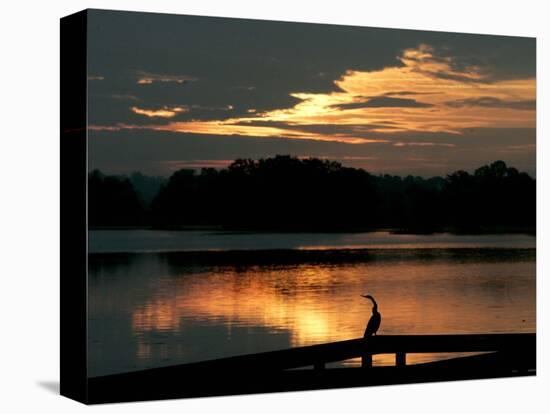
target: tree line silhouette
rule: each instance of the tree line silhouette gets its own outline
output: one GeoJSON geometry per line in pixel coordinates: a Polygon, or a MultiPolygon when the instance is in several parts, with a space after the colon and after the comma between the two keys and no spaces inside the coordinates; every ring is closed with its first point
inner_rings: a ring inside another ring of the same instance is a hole
{"type": "Polygon", "coordinates": [[[89,173],[89,223],[90,227],[113,226],[149,226],[163,228],[175,228],[183,226],[220,226],[230,229],[309,231],[363,230],[385,228],[416,232],[428,232],[446,230],[474,232],[499,228],[534,229],[536,216],[536,181],[527,174],[507,165],[502,160],[480,167],[472,174],[465,171],[457,171],[444,177],[425,178],[412,176],[373,175],[362,169],[346,167],[338,162],[314,158],[302,159],[285,155],[257,160],[239,159],[224,169],[203,168],[200,172],[188,169],[177,170],[167,179],[135,173],[130,176],[107,176],[96,170],[89,173]]]}

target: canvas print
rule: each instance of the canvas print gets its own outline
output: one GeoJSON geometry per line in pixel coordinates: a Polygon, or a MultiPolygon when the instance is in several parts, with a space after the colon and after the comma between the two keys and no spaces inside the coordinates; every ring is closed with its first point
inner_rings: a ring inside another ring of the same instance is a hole
{"type": "Polygon", "coordinates": [[[536,374],[536,79],[535,38],[112,11],[86,10],[86,214],[86,384],[89,402],[101,402],[250,393],[531,375],[536,374]]]}

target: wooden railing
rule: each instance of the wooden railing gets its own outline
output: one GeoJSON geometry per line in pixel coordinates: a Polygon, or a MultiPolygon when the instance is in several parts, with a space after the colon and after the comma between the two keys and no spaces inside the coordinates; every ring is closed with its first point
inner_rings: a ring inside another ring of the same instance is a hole
{"type": "Polygon", "coordinates": [[[520,334],[475,334],[427,335],[379,335],[364,339],[363,338],[288,349],[226,358],[148,370],[152,372],[156,370],[183,370],[213,370],[218,371],[238,369],[240,371],[277,371],[310,366],[320,370],[325,368],[325,364],[355,358],[362,358],[362,367],[367,368],[372,367],[372,356],[378,354],[396,354],[396,366],[405,366],[407,353],[451,353],[474,352],[505,352],[512,355],[525,353],[534,355],[536,348],[536,335],[532,333],[520,334]]]}
{"type": "Polygon", "coordinates": [[[372,366],[372,356],[376,354],[395,354],[396,366],[406,366],[406,355],[412,353],[451,353],[474,352],[500,352],[515,353],[536,352],[536,334],[527,334],[472,334],[450,335],[395,335],[375,336],[365,340],[365,352],[361,355],[362,361],[362,366],[367,368],[372,366]]]}

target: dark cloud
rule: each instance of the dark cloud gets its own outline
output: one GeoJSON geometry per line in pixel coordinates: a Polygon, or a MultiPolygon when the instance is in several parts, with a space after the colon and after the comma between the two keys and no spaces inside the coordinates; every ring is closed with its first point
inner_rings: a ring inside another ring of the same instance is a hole
{"type": "Polygon", "coordinates": [[[373,130],[382,129],[390,129],[399,128],[399,123],[389,121],[366,124],[318,124],[296,125],[281,121],[264,121],[260,119],[258,120],[237,122],[236,125],[241,125],[267,127],[271,127],[287,129],[292,129],[298,131],[328,135],[339,134],[352,135],[361,138],[366,138],[370,137],[373,130]]]}
{"type": "Polygon", "coordinates": [[[484,35],[439,32],[437,36],[433,36],[427,43],[433,47],[435,55],[443,59],[448,59],[453,69],[458,72],[465,72],[476,70],[486,75],[485,82],[516,79],[534,78],[536,74],[535,58],[536,54],[536,38],[484,35]]]}
{"type": "Polygon", "coordinates": [[[175,166],[196,163],[200,159],[206,166],[208,161],[213,165],[217,162],[239,158],[260,158],[283,154],[318,157],[339,160],[344,164],[365,169],[374,173],[411,174],[426,176],[443,175],[458,169],[471,170],[499,158],[517,168],[535,176],[535,152],[536,134],[534,129],[519,129],[476,128],[463,130],[461,135],[442,133],[397,132],[392,134],[370,133],[370,138],[390,140],[384,143],[354,144],[278,138],[227,136],[188,134],[149,130],[89,131],[89,169],[98,168],[108,173],[128,173],[137,170],[154,175],[169,175],[175,166]],[[396,143],[415,143],[416,145],[395,146],[396,143]],[[441,145],[418,145],[418,143],[436,143],[441,145]],[[440,144],[453,144],[455,147],[445,147],[440,144]]]}
{"type": "Polygon", "coordinates": [[[424,108],[432,107],[432,104],[425,103],[414,100],[416,99],[404,98],[397,98],[389,96],[381,96],[373,97],[365,101],[341,104],[333,106],[336,108],[343,109],[377,108],[388,107],[401,107],[424,108]]]}
{"type": "Polygon", "coordinates": [[[425,92],[405,91],[391,91],[385,93],[384,96],[404,96],[423,95],[432,95],[436,93],[434,92],[425,92]]]}
{"type": "Polygon", "coordinates": [[[508,101],[493,97],[481,97],[479,98],[471,98],[445,102],[446,105],[454,108],[471,107],[500,108],[504,108],[520,110],[536,110],[536,100],[514,100],[508,101]]]}
{"type": "MultiPolygon", "coordinates": [[[[100,94],[111,93],[136,95],[144,101],[161,105],[199,105],[203,107],[224,107],[231,104],[241,114],[253,108],[259,112],[293,106],[299,101],[289,95],[292,91],[327,92],[339,90],[333,82],[349,69],[374,70],[387,66],[401,64],[395,58],[402,46],[414,46],[414,40],[403,39],[398,33],[381,29],[361,32],[355,28],[320,25],[305,25],[290,23],[153,14],[92,11],[89,22],[89,39],[90,73],[102,73],[105,79],[90,86],[91,92],[100,94]],[[157,77],[184,75],[197,81],[178,84],[171,82],[155,82],[137,85],[142,73],[153,74],[157,77]]],[[[111,120],[110,107],[104,103],[95,113],[97,123],[111,120]]],[[[196,116],[212,117],[212,111],[197,111],[196,116]]]]}

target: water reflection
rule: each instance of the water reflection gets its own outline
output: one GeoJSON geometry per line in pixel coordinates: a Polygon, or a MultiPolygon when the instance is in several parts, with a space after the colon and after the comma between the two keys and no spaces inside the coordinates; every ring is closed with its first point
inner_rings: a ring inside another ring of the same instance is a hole
{"type": "MultiPolygon", "coordinates": [[[[143,254],[116,258],[111,255],[90,255],[89,302],[89,369],[92,376],[152,367],[361,337],[371,312],[371,305],[358,295],[367,291],[375,295],[384,318],[378,334],[518,332],[533,332],[535,328],[535,271],[534,250],[491,251],[484,249],[452,252],[432,249],[406,252],[364,251],[364,259],[350,263],[333,260],[332,252],[318,253],[314,260],[297,261],[293,264],[277,265],[263,261],[239,266],[222,261],[211,266],[193,256],[178,254],[143,254]]],[[[381,356],[374,360],[382,364],[393,363],[393,356],[381,356]]],[[[431,356],[407,358],[409,362],[425,360],[431,356]]]]}

